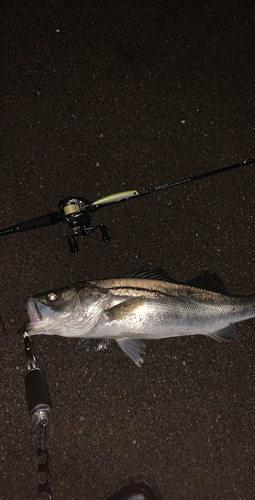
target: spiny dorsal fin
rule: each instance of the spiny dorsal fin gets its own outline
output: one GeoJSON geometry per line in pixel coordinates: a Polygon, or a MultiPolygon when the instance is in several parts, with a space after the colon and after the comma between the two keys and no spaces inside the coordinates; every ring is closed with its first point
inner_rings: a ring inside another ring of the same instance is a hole
{"type": "MultiPolygon", "coordinates": [[[[207,270],[206,272],[199,276],[187,281],[181,284],[205,290],[223,294],[228,295],[228,292],[225,287],[220,278],[216,274],[211,272],[207,270]]],[[[122,278],[149,279],[162,281],[179,284],[179,282],[170,278],[164,270],[160,268],[153,270],[149,270],[145,268],[128,273],[126,273],[120,277],[122,278]]]]}
{"type": "Polygon", "coordinates": [[[210,291],[223,294],[228,295],[228,293],[224,285],[221,280],[216,274],[209,271],[206,271],[205,273],[184,283],[187,286],[195,287],[196,288],[200,288],[204,290],[210,291]]]}
{"type": "Polygon", "coordinates": [[[134,271],[129,273],[126,273],[120,277],[123,278],[133,278],[140,279],[157,280],[174,283],[176,283],[176,281],[172,280],[166,273],[165,271],[160,268],[158,268],[154,270],[149,270],[145,268],[146,269],[142,269],[134,271]]]}

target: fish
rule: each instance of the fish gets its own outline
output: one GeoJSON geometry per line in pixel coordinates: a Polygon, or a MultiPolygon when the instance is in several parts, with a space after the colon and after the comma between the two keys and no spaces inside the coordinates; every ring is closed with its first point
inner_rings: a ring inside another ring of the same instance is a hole
{"type": "Polygon", "coordinates": [[[235,296],[229,295],[220,278],[215,274],[209,271],[184,283],[178,283],[171,279],[162,269],[150,270],[143,269],[115,278],[79,282],[65,287],[29,297],[26,301],[30,322],[27,326],[28,333],[32,335],[41,334],[80,338],[80,345],[87,347],[92,343],[94,350],[104,350],[111,339],[115,340],[123,351],[140,367],[142,365],[145,346],[143,339],[159,339],[192,335],[204,335],[222,341],[235,341],[235,333],[234,324],[255,317],[255,295],[235,296]]]}

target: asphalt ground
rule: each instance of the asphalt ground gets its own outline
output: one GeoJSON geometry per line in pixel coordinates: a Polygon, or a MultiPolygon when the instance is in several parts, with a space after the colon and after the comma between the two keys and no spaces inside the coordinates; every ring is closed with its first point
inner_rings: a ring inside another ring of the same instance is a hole
{"type": "MultiPolygon", "coordinates": [[[[118,191],[133,189],[142,190],[255,157],[254,64],[254,1],[203,2],[191,1],[68,2],[24,1],[1,2],[2,44],[1,88],[2,92],[1,136],[2,148],[0,195],[1,228],[56,210],[60,199],[73,195],[82,196],[91,201],[118,191]]],[[[104,500],[129,482],[148,481],[161,500],[208,499],[251,500],[255,498],[254,319],[238,325],[236,342],[226,345],[204,337],[147,341],[145,361],[141,370],[113,342],[106,353],[89,353],[77,349],[77,340],[39,336],[33,341],[38,365],[46,374],[53,404],[53,413],[48,429],[47,446],[50,454],[51,486],[54,500],[104,500]]],[[[185,281],[208,269],[218,274],[231,294],[249,294],[255,291],[254,200],[255,164],[200,181],[102,209],[93,216],[93,223],[105,222],[111,239],[106,245],[102,243],[99,231],[79,240],[80,251],[74,255],[69,252],[67,237],[71,231],[66,223],[1,238],[0,309],[6,330],[1,332],[0,500],[29,500],[46,497],[37,492],[37,461],[38,433],[28,414],[24,385],[26,366],[23,341],[16,331],[28,320],[24,299],[31,295],[82,280],[118,276],[135,269],[163,267],[175,280],[185,281]]]]}

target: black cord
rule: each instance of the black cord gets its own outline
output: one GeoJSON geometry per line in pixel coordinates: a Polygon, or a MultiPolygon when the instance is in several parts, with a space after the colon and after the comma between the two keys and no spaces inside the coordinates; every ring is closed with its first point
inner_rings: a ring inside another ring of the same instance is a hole
{"type": "Polygon", "coordinates": [[[44,493],[48,495],[48,500],[52,500],[52,493],[50,487],[51,476],[48,463],[49,459],[49,454],[46,448],[46,426],[41,424],[39,428],[40,430],[39,443],[40,445],[37,451],[38,456],[46,460],[38,465],[38,472],[39,476],[42,474],[45,480],[44,482],[39,482],[38,487],[38,493],[44,493]]]}

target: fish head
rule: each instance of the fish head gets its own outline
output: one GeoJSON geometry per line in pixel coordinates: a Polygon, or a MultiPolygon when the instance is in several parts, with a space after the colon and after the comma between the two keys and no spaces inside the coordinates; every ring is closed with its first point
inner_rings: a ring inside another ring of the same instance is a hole
{"type": "Polygon", "coordinates": [[[96,286],[91,282],[83,282],[60,289],[36,295],[27,299],[26,303],[29,316],[31,322],[27,325],[27,329],[31,335],[38,334],[59,335],[67,337],[79,337],[86,336],[95,325],[103,313],[108,300],[108,292],[96,286]]]}

